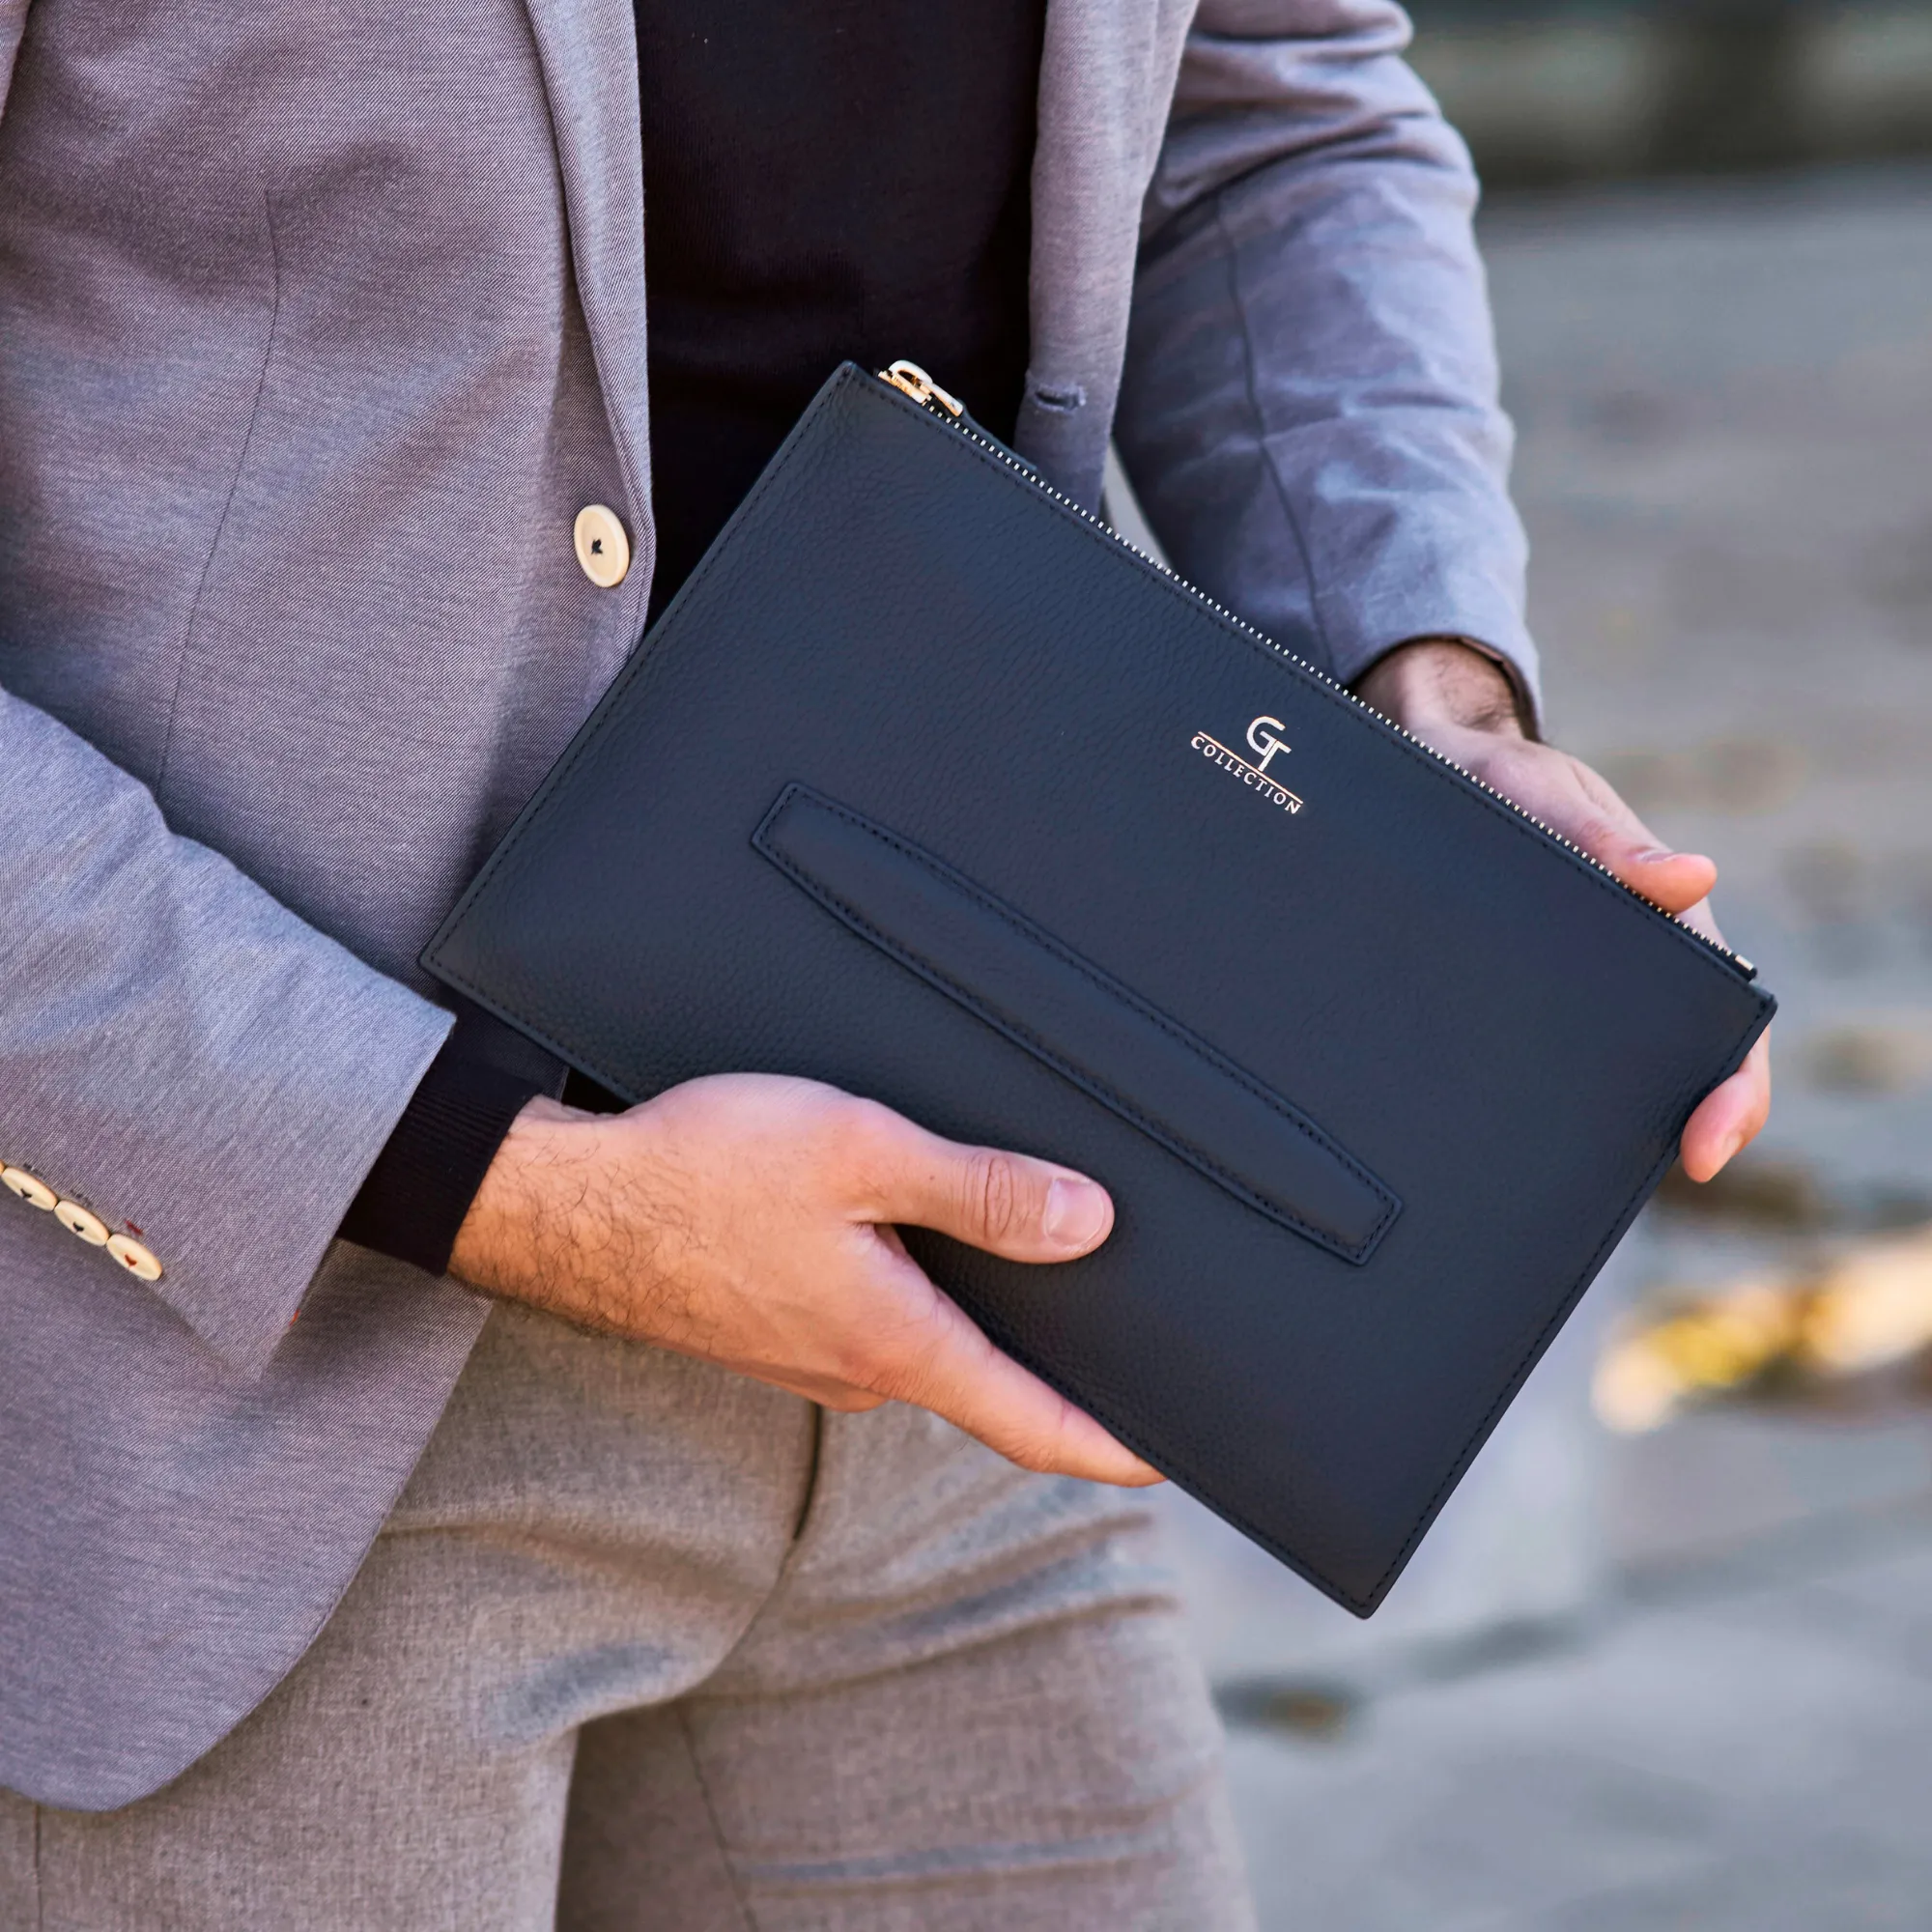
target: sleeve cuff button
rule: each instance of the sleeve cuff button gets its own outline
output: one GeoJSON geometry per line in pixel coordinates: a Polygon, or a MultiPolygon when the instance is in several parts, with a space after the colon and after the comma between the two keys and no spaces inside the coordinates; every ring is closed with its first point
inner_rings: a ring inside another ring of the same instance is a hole
{"type": "Polygon", "coordinates": [[[30,1206],[44,1211],[50,1211],[55,1208],[57,1199],[53,1191],[35,1176],[17,1167],[9,1166],[0,1170],[0,1184],[30,1206]]]}
{"type": "Polygon", "coordinates": [[[108,1254],[138,1279],[152,1283],[161,1277],[162,1267],[154,1254],[142,1244],[125,1236],[117,1235],[110,1237],[105,1243],[108,1254]]]}
{"type": "Polygon", "coordinates": [[[69,1232],[88,1244],[98,1247],[107,1245],[111,1232],[99,1217],[76,1202],[63,1199],[57,1203],[54,1212],[59,1223],[69,1232]]]}

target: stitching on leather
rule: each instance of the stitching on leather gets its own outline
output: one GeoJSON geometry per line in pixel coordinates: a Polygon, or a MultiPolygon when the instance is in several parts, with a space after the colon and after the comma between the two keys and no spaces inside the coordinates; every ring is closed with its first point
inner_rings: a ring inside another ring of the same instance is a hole
{"type": "Polygon", "coordinates": [[[1345,1259],[1359,1264],[1393,1217],[1387,1206],[1363,1243],[1351,1247],[1332,1233],[1318,1228],[1245,1183],[1174,1128],[1141,1111],[1111,1087],[1071,1061],[1027,1027],[996,1014],[950,974],[870,923],[860,913],[785,860],[766,854],[804,890],[864,934],[882,951],[941,982],[969,1012],[1015,1041],[1128,1122],[1182,1156],[1250,1207],[1345,1259]]]}
{"type": "Polygon", "coordinates": [[[1025,1045],[1127,1120],[1179,1151],[1250,1205],[1350,1262],[1364,1261],[1400,1211],[1400,1199],[1346,1151],[1253,1077],[1188,1036],[1178,1024],[964,877],[895,835],[806,786],[795,783],[787,787],[753,836],[754,846],[802,889],[866,934],[878,948],[942,980],[981,1020],[1025,1045]],[[996,1014],[946,969],[881,928],[786,855],[762,841],[793,799],[802,795],[897,852],[945,883],[955,886],[1023,938],[1080,973],[1096,989],[1140,1013],[1191,1055],[1241,1086],[1363,1183],[1383,1207],[1363,1241],[1351,1244],[1314,1226],[1233,1175],[1183,1134],[1144,1112],[1025,1026],[996,1014]]]}
{"type": "Polygon", "coordinates": [[[1392,1191],[1337,1143],[1244,1068],[1193,1036],[1172,1018],[979,885],[920,847],[809,786],[793,782],[766,818],[760,832],[775,819],[789,796],[808,795],[835,814],[897,850],[946,883],[954,884],[1024,938],[1058,956],[1104,992],[1136,1009],[1191,1053],[1239,1084],[1341,1162],[1382,1200],[1400,1206],[1392,1191]]]}
{"type": "MultiPolygon", "coordinates": [[[[1402,1205],[1388,1190],[1371,1177],[1364,1177],[1386,1206],[1362,1244],[1354,1249],[1260,1195],[1179,1134],[1148,1117],[1028,1031],[994,1016],[960,986],[961,1004],[985,1023],[1017,1041],[1121,1116],[1201,1169],[1257,1211],[1357,1265],[1367,1261],[1402,1205]]],[[[512,1023],[600,1084],[623,1096],[628,1089],[613,1073],[562,1044],[543,1022],[485,991],[459,969],[441,966],[442,976],[487,1009],[512,1023]]],[[[810,895],[860,928],[890,956],[898,956],[954,987],[958,982],[910,950],[902,948],[781,856],[759,848],[765,857],[810,895]]],[[[1332,1145],[1325,1150],[1347,1163],[1350,1158],[1332,1145]]]]}
{"type": "MultiPolygon", "coordinates": [[[[1096,1076],[1090,1074],[1025,1026],[998,1015],[944,970],[879,929],[858,912],[786,860],[768,852],[767,856],[811,896],[819,900],[883,951],[942,982],[968,1011],[1021,1045],[1132,1124],[1179,1154],[1251,1208],[1357,1265],[1365,1260],[1394,1215],[1386,1204],[1368,1237],[1351,1247],[1334,1234],[1316,1227],[1238,1179],[1180,1133],[1142,1111],[1096,1076]]],[[[1378,1198],[1387,1202],[1386,1194],[1378,1188],[1378,1198]]]]}

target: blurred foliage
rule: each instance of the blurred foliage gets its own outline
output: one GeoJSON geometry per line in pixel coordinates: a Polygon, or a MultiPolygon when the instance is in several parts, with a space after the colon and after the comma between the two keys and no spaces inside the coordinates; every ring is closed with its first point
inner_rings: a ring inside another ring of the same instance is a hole
{"type": "Polygon", "coordinates": [[[1890,1402],[1922,1402],[1932,1362],[1932,1228],[1902,1236],[1856,1242],[1812,1267],[1748,1275],[1712,1291],[1656,1297],[1662,1304],[1634,1315],[1598,1361],[1593,1398],[1600,1419],[1622,1434],[1655,1430],[1690,1405],[1748,1392],[1854,1413],[1890,1402]]]}

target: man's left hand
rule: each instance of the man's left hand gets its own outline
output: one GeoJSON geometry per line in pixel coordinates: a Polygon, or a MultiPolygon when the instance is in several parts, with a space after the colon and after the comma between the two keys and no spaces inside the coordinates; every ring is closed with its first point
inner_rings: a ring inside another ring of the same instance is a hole
{"type": "MultiPolygon", "coordinates": [[[[1465,643],[1431,638],[1403,644],[1378,661],[1354,687],[1364,700],[1576,844],[1647,899],[1715,940],[1719,937],[1707,901],[1718,872],[1711,859],[1665,848],[1600,776],[1576,758],[1525,735],[1513,685],[1498,664],[1465,643]]],[[[1769,1036],[1760,1037],[1742,1068],[1704,1098],[1685,1129],[1680,1150],[1684,1170],[1696,1182],[1710,1180],[1763,1127],[1770,1106],[1769,1036]]]]}

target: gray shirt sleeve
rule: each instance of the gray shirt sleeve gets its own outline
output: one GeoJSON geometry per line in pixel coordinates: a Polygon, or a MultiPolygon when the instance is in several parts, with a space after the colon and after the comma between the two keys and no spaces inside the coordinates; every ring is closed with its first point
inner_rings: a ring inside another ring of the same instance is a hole
{"type": "Polygon", "coordinates": [[[1410,35],[1406,15],[1387,0],[1203,0],[1185,50],[1172,119],[1149,193],[1116,440],[1150,522],[1181,574],[1345,683],[1398,642],[1424,635],[1466,636],[1503,659],[1534,705],[1538,664],[1522,612],[1526,542],[1506,489],[1513,432],[1501,411],[1487,289],[1471,228],[1478,188],[1466,151],[1402,55],[1410,35]]]}

